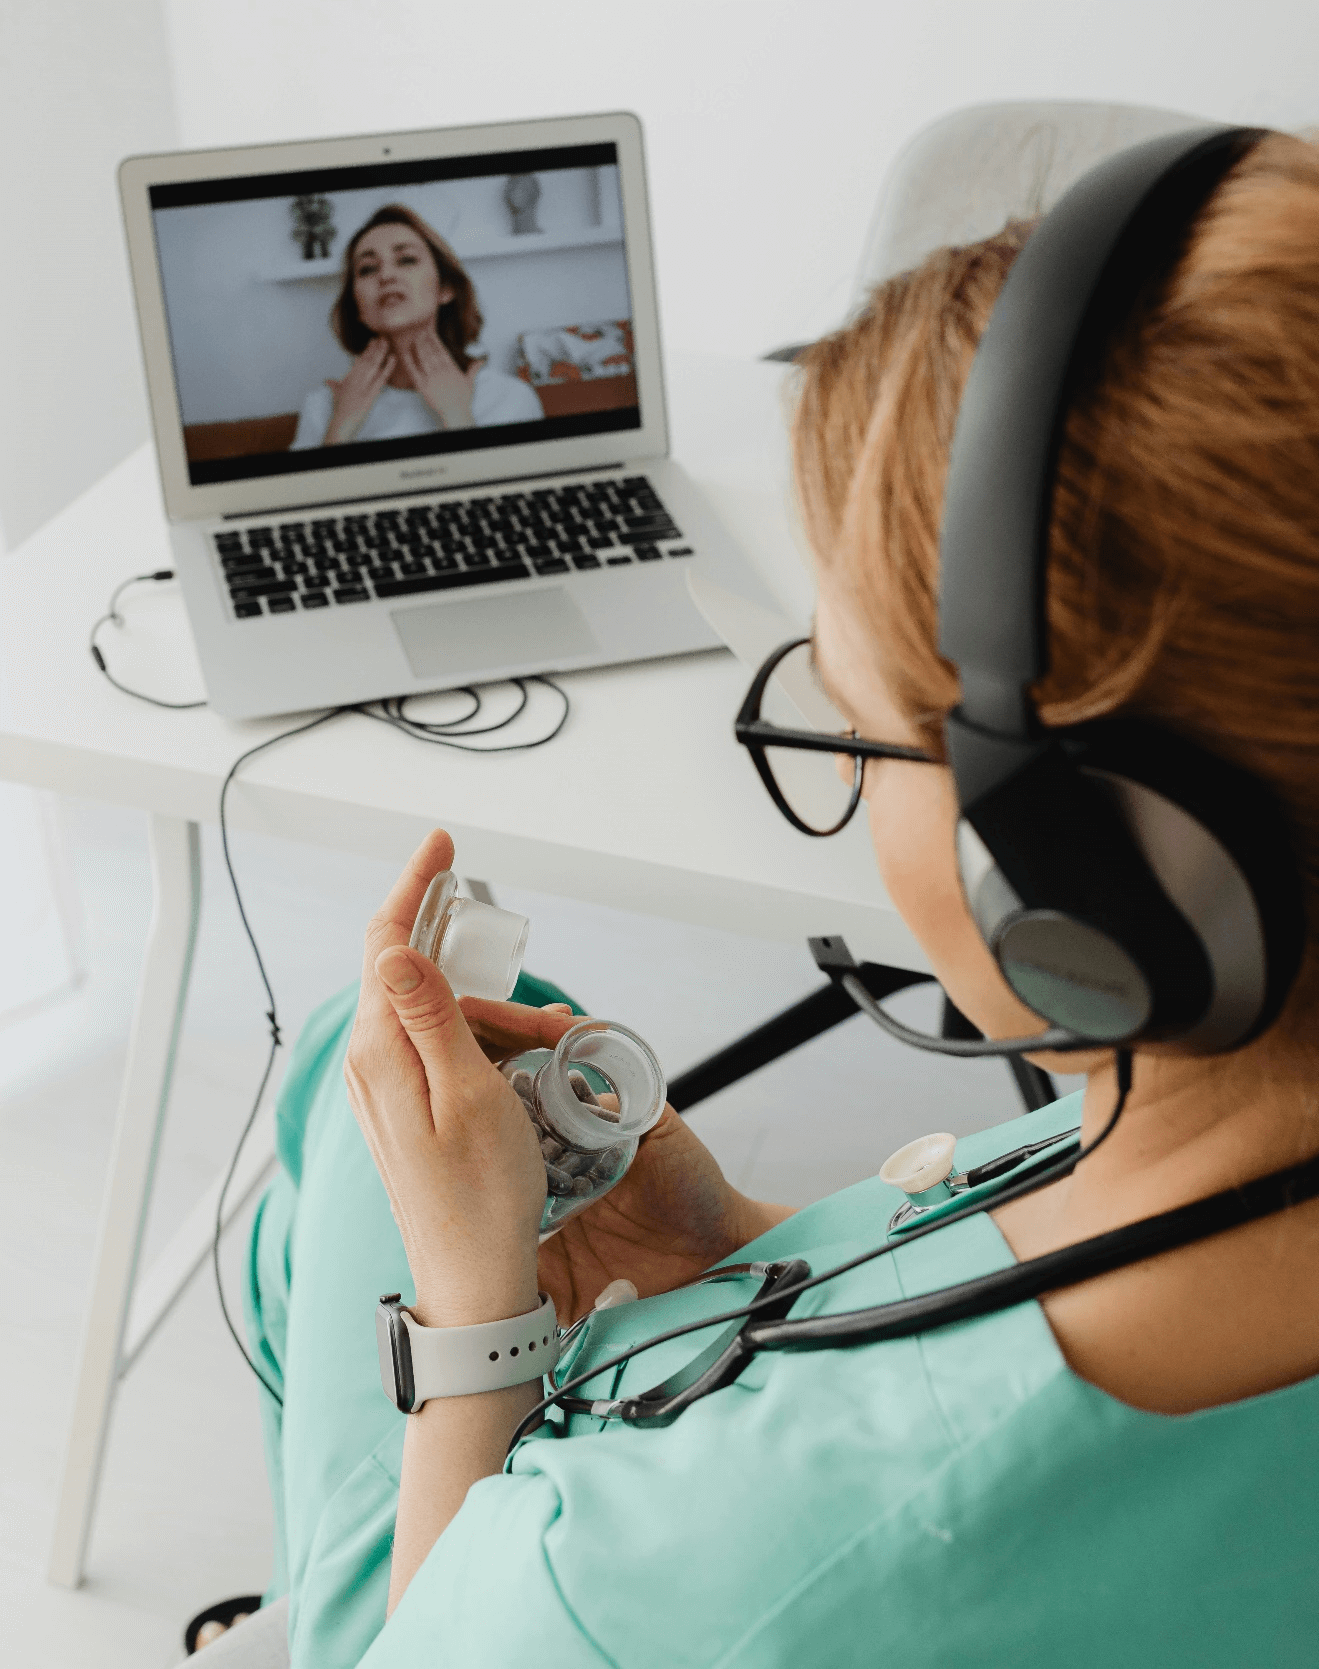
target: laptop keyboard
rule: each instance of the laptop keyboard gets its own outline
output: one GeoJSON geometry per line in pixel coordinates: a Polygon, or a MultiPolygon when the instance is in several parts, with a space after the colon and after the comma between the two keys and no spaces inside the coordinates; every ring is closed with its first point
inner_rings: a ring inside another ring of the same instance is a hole
{"type": "Polygon", "coordinates": [[[224,529],[212,535],[237,618],[320,609],[449,589],[688,557],[693,552],[646,476],[636,476],[453,501],[224,529]]]}

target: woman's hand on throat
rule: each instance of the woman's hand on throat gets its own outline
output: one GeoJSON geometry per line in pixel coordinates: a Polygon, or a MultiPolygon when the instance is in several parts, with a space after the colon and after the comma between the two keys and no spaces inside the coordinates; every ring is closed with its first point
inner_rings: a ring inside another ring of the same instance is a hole
{"type": "Polygon", "coordinates": [[[347,444],[355,439],[380,393],[395,371],[397,362],[389,343],[384,337],[376,337],[370,341],[342,379],[325,379],[332,396],[332,411],[323,445],[347,444]]]}
{"type": "Polygon", "coordinates": [[[418,332],[406,341],[398,344],[399,365],[402,372],[445,429],[468,428],[474,426],[473,409],[474,382],[481,365],[475,361],[465,372],[460,370],[453,356],[432,328],[418,332]]]}

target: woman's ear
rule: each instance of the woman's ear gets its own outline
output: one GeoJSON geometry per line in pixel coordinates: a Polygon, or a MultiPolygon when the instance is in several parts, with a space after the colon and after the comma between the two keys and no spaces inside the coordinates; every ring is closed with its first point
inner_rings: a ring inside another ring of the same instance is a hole
{"type": "Polygon", "coordinates": [[[441,285],[438,292],[438,305],[441,307],[448,305],[455,299],[456,291],[450,286],[441,285]]]}

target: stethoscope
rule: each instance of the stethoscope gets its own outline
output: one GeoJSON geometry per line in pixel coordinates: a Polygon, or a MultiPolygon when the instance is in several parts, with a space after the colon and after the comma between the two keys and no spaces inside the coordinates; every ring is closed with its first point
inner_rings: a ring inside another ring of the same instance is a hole
{"type": "MultiPolygon", "coordinates": [[[[891,1220],[888,1241],[818,1275],[801,1259],[719,1266],[687,1287],[759,1276],[762,1284],[755,1298],[737,1308],[671,1328],[615,1353],[561,1382],[551,1375],[549,1392],[520,1422],[508,1445],[508,1456],[553,1407],[642,1428],[667,1426],[696,1401],[733,1383],[759,1352],[847,1348],[918,1335],[953,1323],[986,1316],[1254,1221],[1319,1196],[1319,1157],[1029,1260],[927,1294],[851,1311],[792,1319],[788,1313],[800,1294],[972,1215],[1000,1207],[1067,1176],[1112,1133],[1131,1092],[1131,1052],[1117,1050],[1117,1100],[1106,1126],[1083,1148],[1072,1130],[1019,1148],[964,1173],[952,1171],[952,1137],[921,1138],[885,1162],[917,1185],[891,1220]],[[577,1395],[581,1388],[646,1350],[714,1326],[723,1329],[691,1362],[652,1389],[629,1397],[588,1398],[577,1395]],[[980,1184],[1010,1177],[1003,1188],[983,1191],[980,1184]]],[[[635,1294],[606,1291],[599,1306],[563,1333],[558,1361],[596,1314],[635,1294]]]]}

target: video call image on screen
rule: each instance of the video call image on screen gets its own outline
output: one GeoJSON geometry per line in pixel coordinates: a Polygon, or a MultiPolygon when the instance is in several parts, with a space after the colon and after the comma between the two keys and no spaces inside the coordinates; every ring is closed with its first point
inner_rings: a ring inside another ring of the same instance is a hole
{"type": "Polygon", "coordinates": [[[197,485],[641,426],[616,147],[605,144],[470,158],[153,186],[150,199],[190,481],[197,485]]]}

